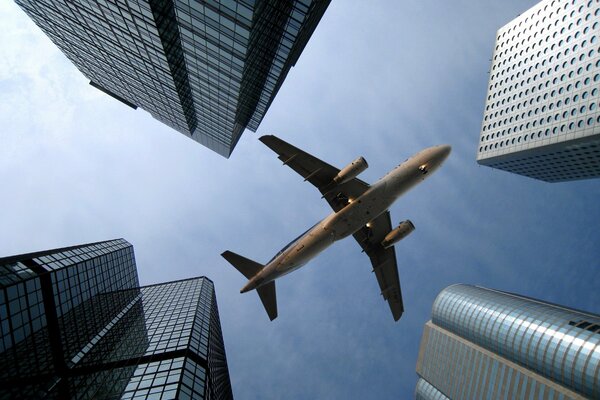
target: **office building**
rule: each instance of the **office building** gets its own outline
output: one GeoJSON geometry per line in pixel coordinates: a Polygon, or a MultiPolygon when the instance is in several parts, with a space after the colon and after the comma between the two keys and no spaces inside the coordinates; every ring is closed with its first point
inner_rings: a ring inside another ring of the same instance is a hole
{"type": "Polygon", "coordinates": [[[16,0],[17,3],[89,80],[91,85],[133,108],[141,107],[160,121],[228,158],[245,128],[256,130],[291,68],[296,62],[331,0],[165,0],[102,0],[93,2],[81,0],[16,0]]]}
{"type": "Polygon", "coordinates": [[[202,277],[143,287],[139,285],[132,246],[123,239],[114,240],[4,258],[0,259],[0,398],[93,399],[184,399],[188,398],[231,399],[232,395],[213,284],[209,279],[202,277]]]}
{"type": "Polygon", "coordinates": [[[498,30],[491,65],[487,95],[476,161],[483,165],[550,182],[566,181],[600,177],[600,4],[595,0],[544,0],[498,30]]]}
{"type": "Polygon", "coordinates": [[[416,398],[421,400],[440,399],[554,399],[600,399],[600,316],[509,293],[463,284],[448,287],[438,295],[433,305],[431,320],[425,324],[416,369],[419,378],[416,389],[416,398]]]}

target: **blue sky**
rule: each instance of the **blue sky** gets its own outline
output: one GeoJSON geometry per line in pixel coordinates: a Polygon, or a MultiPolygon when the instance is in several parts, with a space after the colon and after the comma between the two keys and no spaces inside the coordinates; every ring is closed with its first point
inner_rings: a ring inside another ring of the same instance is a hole
{"type": "Polygon", "coordinates": [[[412,398],[416,380],[415,365],[423,324],[429,319],[432,302],[441,289],[456,282],[470,283],[513,292],[599,313],[600,261],[600,180],[550,184],[476,165],[475,159],[495,31],[532,5],[536,1],[371,1],[334,0],[256,133],[245,132],[229,161],[157,122],[142,110],[134,111],[89,86],[87,81],[12,2],[0,3],[0,194],[0,256],[123,237],[134,245],[140,278],[143,285],[205,274],[215,282],[234,394],[239,399],[374,398],[383,399],[412,398]],[[430,145],[451,144],[454,152],[434,176],[399,199],[391,209],[394,224],[409,217],[418,229],[396,247],[406,312],[396,324],[381,296],[368,259],[351,239],[336,243],[310,264],[278,282],[279,319],[270,323],[255,293],[238,294],[246,279],[219,256],[226,248],[263,263],[288,242],[331,211],[318,192],[278,160],[257,138],[265,133],[277,135],[340,168],[362,154],[371,166],[360,177],[371,183],[412,154],[430,145]]]}

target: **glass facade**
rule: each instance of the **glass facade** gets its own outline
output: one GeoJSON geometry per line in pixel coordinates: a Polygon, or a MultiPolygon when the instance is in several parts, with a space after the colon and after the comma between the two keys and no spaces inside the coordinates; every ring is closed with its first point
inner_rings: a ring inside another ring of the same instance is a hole
{"type": "Polygon", "coordinates": [[[485,108],[480,134],[477,156],[477,163],[550,182],[573,180],[600,177],[600,0],[544,0],[498,30],[492,61],[485,108]]]}
{"type": "MultiPolygon", "coordinates": [[[[516,295],[468,285],[454,285],[443,290],[434,301],[431,321],[425,325],[417,367],[418,375],[448,398],[457,399],[484,398],[522,398],[545,399],[600,398],[600,316],[546,303],[516,295]]],[[[423,394],[422,398],[438,398],[433,395],[429,397],[423,394]]]]}
{"type": "Polygon", "coordinates": [[[450,400],[444,394],[439,391],[433,386],[423,379],[419,378],[417,382],[415,393],[415,400],[450,400]]]}
{"type": "Polygon", "coordinates": [[[213,284],[209,279],[202,277],[143,287],[139,287],[132,246],[123,239],[109,241],[0,259],[0,373],[0,398],[150,399],[231,399],[232,395],[213,284]]]}
{"type": "Polygon", "coordinates": [[[297,60],[331,0],[296,0],[282,1],[260,0],[101,0],[96,2],[57,0],[15,0],[18,4],[90,81],[93,86],[134,108],[139,107],[149,112],[155,118],[224,156],[228,157],[245,129],[256,130],[290,69],[297,60]]]}

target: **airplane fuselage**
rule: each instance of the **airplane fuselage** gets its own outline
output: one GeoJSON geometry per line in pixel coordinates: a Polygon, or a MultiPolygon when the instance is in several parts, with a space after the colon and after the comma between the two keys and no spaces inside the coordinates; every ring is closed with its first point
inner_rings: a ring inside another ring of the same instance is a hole
{"type": "Polygon", "coordinates": [[[241,291],[243,293],[257,288],[297,269],[304,265],[335,242],[355,233],[384,212],[394,203],[397,198],[430,175],[442,162],[447,156],[450,150],[449,146],[435,146],[423,150],[396,167],[372,185],[362,195],[355,199],[348,199],[348,204],[340,210],[329,215],[285,247],[255,276],[248,281],[241,291]]]}

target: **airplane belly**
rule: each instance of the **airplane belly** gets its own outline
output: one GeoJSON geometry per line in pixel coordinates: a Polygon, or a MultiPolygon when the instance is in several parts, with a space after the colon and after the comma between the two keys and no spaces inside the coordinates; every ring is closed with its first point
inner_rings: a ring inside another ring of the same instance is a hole
{"type": "Polygon", "coordinates": [[[331,231],[336,241],[342,239],[354,233],[363,227],[370,221],[376,218],[388,209],[390,205],[394,202],[395,198],[387,193],[387,183],[383,182],[367,191],[364,195],[353,201],[353,202],[324,221],[325,229],[331,231]]]}
{"type": "Polygon", "coordinates": [[[332,234],[324,229],[320,223],[306,235],[302,238],[294,245],[287,250],[281,262],[277,268],[277,270],[283,274],[286,274],[303,266],[328,247],[334,242],[334,238],[332,234]]]}

